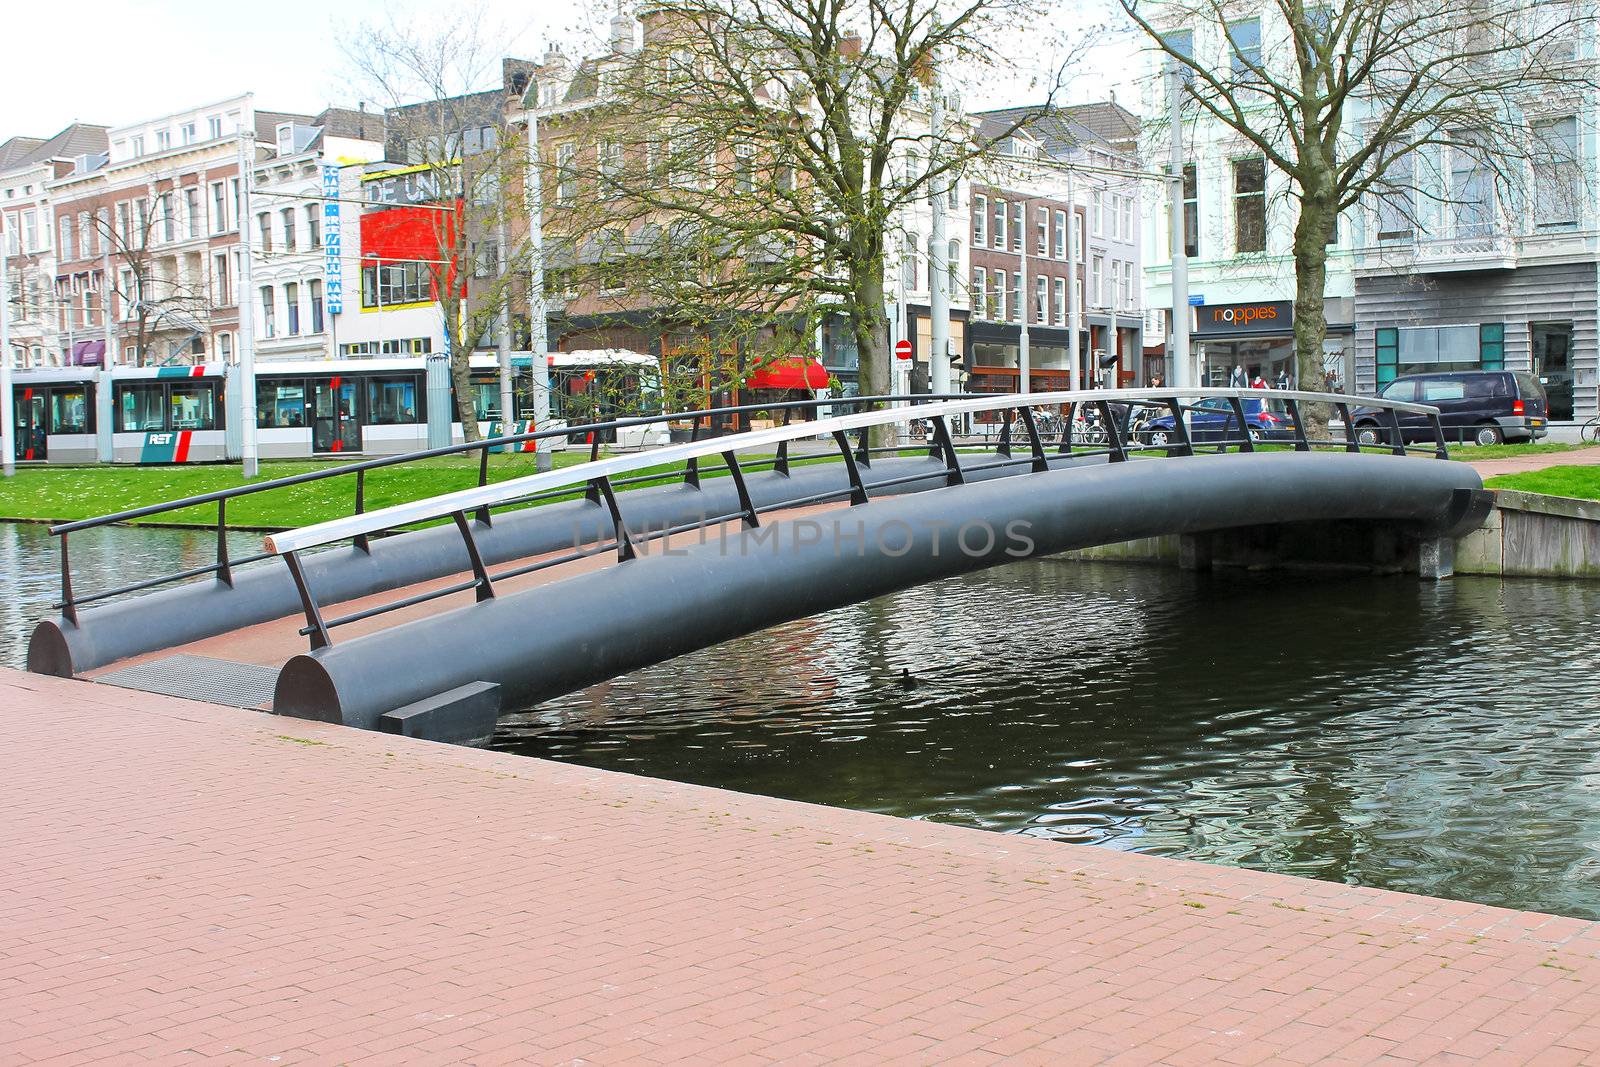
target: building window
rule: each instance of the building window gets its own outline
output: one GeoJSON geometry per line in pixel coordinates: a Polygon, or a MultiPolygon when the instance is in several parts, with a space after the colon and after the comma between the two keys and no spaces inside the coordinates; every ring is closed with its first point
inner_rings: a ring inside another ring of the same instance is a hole
{"type": "Polygon", "coordinates": [[[1135,238],[1134,227],[1134,198],[1130,196],[1122,198],[1121,208],[1122,228],[1122,236],[1125,241],[1131,241],[1135,238]]]}
{"type": "Polygon", "coordinates": [[[1006,312],[1006,295],[1005,272],[997,270],[990,273],[988,295],[988,318],[995,321],[1004,320],[1006,312]]]}
{"type": "Polygon", "coordinates": [[[1090,279],[1090,298],[1092,306],[1097,307],[1103,306],[1103,288],[1104,256],[1097,255],[1093,257],[1090,279]]]}
{"type": "Polygon", "coordinates": [[[960,248],[959,241],[951,239],[947,245],[947,278],[948,292],[953,295],[957,293],[959,281],[959,270],[960,248]]]}
{"type": "Polygon", "coordinates": [[[974,267],[972,271],[972,282],[970,296],[973,317],[981,319],[987,318],[985,292],[986,294],[986,270],[981,267],[974,267]]]}
{"type": "Polygon", "coordinates": [[[186,146],[195,143],[196,139],[196,124],[192,122],[181,125],[181,143],[186,146]]]}
{"type": "Polygon", "coordinates": [[[222,119],[220,115],[214,115],[207,118],[208,135],[208,139],[214,140],[220,138],[223,132],[222,119]]]}
{"type": "Polygon", "coordinates": [[[1247,79],[1254,77],[1253,71],[1261,66],[1261,29],[1259,20],[1252,18],[1228,24],[1226,31],[1230,46],[1231,71],[1235,78],[1247,79]]]}
{"type": "Polygon", "coordinates": [[[1056,260],[1064,259],[1066,254],[1066,212],[1057,209],[1054,213],[1054,234],[1053,253],[1056,260]]]}
{"type": "Polygon", "coordinates": [[[1192,60],[1194,56],[1193,39],[1193,30],[1184,29],[1172,31],[1162,35],[1161,39],[1169,52],[1181,58],[1180,60],[1169,59],[1168,63],[1177,62],[1184,82],[1188,83],[1193,76],[1193,69],[1181,60],[1192,60]]]}
{"type": "Polygon", "coordinates": [[[315,249],[320,249],[323,245],[321,228],[322,210],[321,205],[308,205],[304,209],[306,224],[308,248],[315,249]]]}
{"type": "Polygon", "coordinates": [[[1019,252],[1023,250],[1026,237],[1025,209],[1023,203],[1019,202],[1012,207],[1012,223],[1011,230],[1012,250],[1019,252]]]}
{"type": "Polygon", "coordinates": [[[225,332],[217,334],[217,346],[220,357],[224,363],[228,363],[232,361],[233,348],[232,337],[231,333],[225,332]]]}
{"type": "Polygon", "coordinates": [[[228,258],[226,253],[215,253],[212,257],[212,274],[213,296],[215,304],[220,307],[232,305],[228,258]]]}
{"type": "Polygon", "coordinates": [[[261,212],[256,215],[258,238],[258,250],[264,253],[270,253],[272,249],[272,231],[271,216],[269,212],[261,212]]]}
{"type": "Polygon", "coordinates": [[[221,234],[227,230],[227,221],[228,215],[225,182],[218,181],[210,183],[210,234],[221,234]]]}
{"type": "Polygon", "coordinates": [[[187,238],[196,238],[201,236],[202,226],[202,213],[200,203],[200,192],[198,186],[185,186],[183,191],[186,233],[187,238]]]}
{"type": "Polygon", "coordinates": [[[1240,254],[1264,252],[1266,246],[1265,191],[1265,167],[1263,159],[1257,157],[1233,162],[1234,187],[1235,251],[1240,254]]]}
{"type": "Polygon", "coordinates": [[[992,248],[1001,249],[1006,248],[1006,231],[1008,215],[1007,205],[1004,200],[994,199],[993,206],[992,248]]]}
{"type": "Polygon", "coordinates": [[[1056,326],[1062,326],[1066,324],[1066,287],[1065,278],[1054,278],[1053,286],[1054,290],[1054,321],[1056,326]]]}
{"type": "Polygon", "coordinates": [[[1099,188],[1094,188],[1091,194],[1091,233],[1095,236],[1102,236],[1104,228],[1104,202],[1105,192],[1099,188]]]}
{"type": "Polygon", "coordinates": [[[1036,241],[1037,247],[1036,254],[1041,257],[1049,255],[1049,225],[1050,213],[1048,208],[1040,207],[1037,211],[1036,241]]]}
{"type": "Polygon", "coordinates": [[[296,213],[294,207],[282,208],[280,214],[283,228],[284,240],[283,248],[287,251],[292,251],[297,248],[296,213]]]}
{"type": "Polygon", "coordinates": [[[71,260],[75,258],[73,251],[73,219],[68,215],[63,215],[58,218],[58,257],[63,260],[71,260]]]}
{"type": "Polygon", "coordinates": [[[322,333],[325,327],[324,316],[323,283],[320,279],[310,279],[307,284],[311,310],[310,329],[312,333],[322,333]]]}
{"type": "Polygon", "coordinates": [[[261,337],[268,339],[273,338],[275,334],[275,298],[273,288],[269,286],[264,286],[260,288],[261,310],[261,337]]]}
{"type": "Polygon", "coordinates": [[[286,332],[288,336],[297,336],[300,332],[299,285],[292,282],[284,285],[286,332]]]}
{"type": "Polygon", "coordinates": [[[1533,128],[1536,151],[1534,212],[1534,224],[1541,229],[1574,229],[1580,220],[1580,209],[1582,202],[1582,173],[1576,117],[1568,116],[1534,123],[1533,128]]]}
{"type": "Polygon", "coordinates": [[[557,146],[557,203],[567,204],[575,201],[577,184],[574,160],[576,149],[575,144],[568,142],[557,146]]]}
{"type": "Polygon", "coordinates": [[[143,135],[136,135],[131,138],[131,155],[136,158],[145,154],[145,141],[143,135]]]}
{"type": "Polygon", "coordinates": [[[21,212],[22,242],[22,249],[26,252],[33,252],[39,250],[39,238],[37,222],[37,211],[29,209],[21,212]]]}
{"type": "Polygon", "coordinates": [[[1485,150],[1467,141],[1449,149],[1451,173],[1451,201],[1456,217],[1455,236],[1460,237],[1486,237],[1494,230],[1492,218],[1492,173],[1484,158],[1485,150]]]}
{"type": "Polygon", "coordinates": [[[987,231],[988,197],[980,194],[974,197],[972,242],[974,247],[983,247],[988,244],[987,231]]]}
{"type": "Polygon", "coordinates": [[[917,235],[911,234],[907,238],[902,248],[901,275],[902,286],[908,293],[917,290],[918,273],[916,250],[919,244],[917,235]]]}
{"type": "Polygon", "coordinates": [[[1038,324],[1048,324],[1048,279],[1043,276],[1037,276],[1035,280],[1035,319],[1038,324]]]}
{"type": "Polygon", "coordinates": [[[1012,272],[1010,276],[1010,303],[1011,317],[1013,321],[1021,322],[1024,314],[1022,280],[1020,272],[1012,272]]]}
{"type": "Polygon", "coordinates": [[[1127,309],[1132,309],[1137,305],[1134,298],[1133,277],[1133,263],[1125,261],[1122,265],[1122,306],[1127,309]]]}
{"type": "Polygon", "coordinates": [[[424,303],[431,300],[431,277],[427,264],[409,262],[364,267],[362,273],[362,307],[375,308],[424,303]]]}

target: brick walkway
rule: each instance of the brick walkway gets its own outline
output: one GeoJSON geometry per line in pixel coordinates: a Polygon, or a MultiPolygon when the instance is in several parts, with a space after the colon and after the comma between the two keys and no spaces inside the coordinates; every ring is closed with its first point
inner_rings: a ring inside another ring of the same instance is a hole
{"type": "Polygon", "coordinates": [[[1578,449],[1567,452],[1545,453],[1517,456],[1472,462],[1472,466],[1486,479],[1492,477],[1560,466],[1600,465],[1600,447],[1578,449]]]}
{"type": "Polygon", "coordinates": [[[1043,1063],[1580,1062],[1600,1051],[1600,928],[1595,924],[835,810],[399,739],[94,685],[0,672],[5,733],[0,752],[0,1062],[303,1063],[1043,1063]]]}

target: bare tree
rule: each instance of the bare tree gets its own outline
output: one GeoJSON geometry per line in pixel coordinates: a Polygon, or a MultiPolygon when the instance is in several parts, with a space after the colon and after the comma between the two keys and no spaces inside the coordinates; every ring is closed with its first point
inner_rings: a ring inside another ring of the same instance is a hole
{"type": "Polygon", "coordinates": [[[171,362],[185,354],[184,347],[208,334],[212,302],[200,257],[165,253],[162,247],[178,240],[178,189],[175,183],[152,182],[144,194],[118,203],[114,209],[102,208],[89,215],[102,246],[109,252],[112,276],[104,280],[106,289],[120,300],[124,321],[131,323],[138,365],[171,362]],[[164,337],[168,339],[168,351],[157,351],[157,342],[164,337]]]}
{"type": "MultiPolygon", "coordinates": [[[[891,378],[884,290],[888,239],[902,214],[945,192],[965,169],[1034,116],[1024,115],[999,135],[982,141],[954,105],[940,129],[931,128],[928,108],[936,65],[992,75],[1020,25],[1046,25],[1035,0],[969,0],[953,5],[927,0],[663,0],[646,13],[643,48],[620,50],[581,69],[567,98],[589,101],[540,131],[551,232],[566,241],[571,286],[617,293],[618,307],[658,306],[705,333],[734,338],[758,361],[809,349],[817,322],[841,315],[858,348],[863,392],[887,393],[891,378]]],[[[1060,78],[1053,78],[1039,110],[1048,107],[1060,78]]]]}
{"type": "Polygon", "coordinates": [[[1497,202],[1513,200],[1530,182],[1530,167],[1543,161],[1540,140],[1531,130],[1543,105],[1572,102],[1594,86],[1593,64],[1579,59],[1577,47],[1595,16],[1594,6],[1577,0],[1343,0],[1336,4],[1271,0],[1262,21],[1229,0],[1119,0],[1124,10],[1182,77],[1187,105],[1201,119],[1219,122],[1288,179],[1298,211],[1293,238],[1296,290],[1294,325],[1297,373],[1302,384],[1321,382],[1326,328],[1324,296],[1328,250],[1340,213],[1374,202],[1415,222],[1422,199],[1428,198],[1485,226],[1497,202]],[[1469,181],[1434,187],[1420,180],[1424,170],[1438,166],[1440,154],[1469,162],[1469,181]]]}
{"type": "Polygon", "coordinates": [[[468,9],[431,23],[416,19],[364,27],[343,43],[364,92],[386,105],[386,153],[389,162],[411,169],[418,205],[428,209],[431,238],[420,267],[425,268],[432,296],[439,307],[464,436],[469,442],[481,439],[470,376],[470,356],[504,321],[525,270],[526,248],[511,241],[521,209],[521,170],[526,158],[525,140],[506,120],[507,108],[518,103],[518,92],[506,83],[505,72],[518,64],[500,59],[496,48],[504,38],[478,11],[468,9]]]}

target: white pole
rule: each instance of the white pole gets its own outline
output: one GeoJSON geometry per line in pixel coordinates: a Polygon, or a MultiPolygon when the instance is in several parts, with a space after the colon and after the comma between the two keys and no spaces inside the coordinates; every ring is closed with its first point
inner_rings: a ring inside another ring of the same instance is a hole
{"type": "MultiPolygon", "coordinates": [[[[901,240],[902,259],[897,273],[896,288],[896,341],[909,340],[909,327],[910,319],[907,307],[907,293],[905,283],[905,265],[907,256],[915,257],[915,247],[902,231],[901,240]]],[[[895,390],[902,395],[908,395],[912,392],[910,371],[914,361],[902,361],[896,356],[895,390]]]]}
{"type": "MultiPolygon", "coordinates": [[[[948,281],[947,240],[945,233],[945,211],[947,192],[942,179],[928,183],[931,214],[929,261],[929,276],[931,343],[929,356],[930,392],[937,394],[951,393],[950,338],[950,301],[948,281]]],[[[930,127],[932,135],[928,163],[931,169],[937,164],[937,146],[942,137],[944,120],[942,91],[936,66],[930,84],[930,127]]]]}
{"type": "Polygon", "coordinates": [[[1021,202],[1022,215],[1021,254],[1021,290],[1018,294],[1020,306],[1019,359],[1019,392],[1027,395],[1031,390],[1031,363],[1029,322],[1030,316],[1029,297],[1032,287],[1028,269],[1029,263],[1029,243],[1031,239],[1031,205],[1026,197],[1021,202]]]}
{"type": "Polygon", "coordinates": [[[253,244],[251,233],[251,190],[255,152],[253,132],[241,125],[238,158],[240,178],[239,210],[240,258],[240,279],[237,297],[239,328],[240,397],[237,410],[241,423],[242,476],[246,479],[256,478],[259,468],[257,448],[256,405],[256,383],[254,367],[253,278],[252,262],[253,244]]]}
{"type": "Polygon", "coordinates": [[[508,251],[508,233],[503,215],[496,228],[498,278],[496,283],[500,288],[497,298],[500,302],[498,321],[498,387],[501,416],[501,436],[512,434],[515,417],[513,397],[511,359],[511,328],[510,293],[505,275],[507,269],[508,251]]]}
{"type": "MultiPolygon", "coordinates": [[[[542,187],[541,164],[538,148],[536,81],[530,85],[524,100],[527,123],[528,159],[526,186],[529,234],[530,279],[529,296],[529,319],[531,338],[531,377],[533,385],[533,414],[536,431],[547,428],[550,420],[550,393],[542,225],[542,187]]],[[[536,469],[545,472],[553,468],[553,456],[547,444],[537,448],[536,469]]]]}
{"type": "Polygon", "coordinates": [[[1082,388],[1080,337],[1082,326],[1082,309],[1080,305],[1077,262],[1079,230],[1073,171],[1069,170],[1067,176],[1067,230],[1068,260],[1067,267],[1069,354],[1069,388],[1075,391],[1082,388]]]}
{"type": "MultiPolygon", "coordinates": [[[[0,454],[0,466],[3,470],[3,476],[8,478],[14,476],[16,447],[15,434],[14,401],[12,382],[12,355],[10,337],[10,300],[8,280],[9,256],[6,246],[0,246],[0,454]]],[[[9,241],[10,234],[0,233],[0,240],[9,241]]]]}
{"type": "Polygon", "coordinates": [[[1169,119],[1171,127],[1171,142],[1169,170],[1171,273],[1171,332],[1169,383],[1174,389],[1193,386],[1189,339],[1189,315],[1183,172],[1184,149],[1181,104],[1183,81],[1178,62],[1171,60],[1168,67],[1169,89],[1169,119]]]}

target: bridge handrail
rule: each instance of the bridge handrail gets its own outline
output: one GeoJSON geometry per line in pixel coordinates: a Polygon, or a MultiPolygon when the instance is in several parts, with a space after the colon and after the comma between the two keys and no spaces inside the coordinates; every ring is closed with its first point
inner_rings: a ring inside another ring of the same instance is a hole
{"type": "Polygon", "coordinates": [[[740,405],[635,416],[601,422],[560,426],[519,434],[483,438],[475,441],[365,460],[319,470],[224,489],[94,517],[52,525],[48,532],[57,536],[88,529],[324,479],[352,475],[371,470],[455,454],[505,447],[530,442],[669,422],[768,411],[802,410],[833,406],[856,406],[867,403],[923,403],[957,394],[896,394],[875,396],[859,396],[740,405]]]}
{"type": "Polygon", "coordinates": [[[1306,391],[1199,387],[1179,389],[1099,389],[1021,394],[970,394],[960,399],[856,413],[740,434],[732,437],[671,445],[647,452],[617,456],[466,489],[269,535],[264,542],[267,555],[288,555],[319,546],[499,505],[547,490],[594,483],[647,468],[730,453],[737,450],[778,445],[785,442],[877,426],[988,410],[1084,403],[1173,402],[1188,398],[1273,399],[1344,406],[1376,407],[1437,417],[1437,408],[1415,403],[1306,391]]]}

